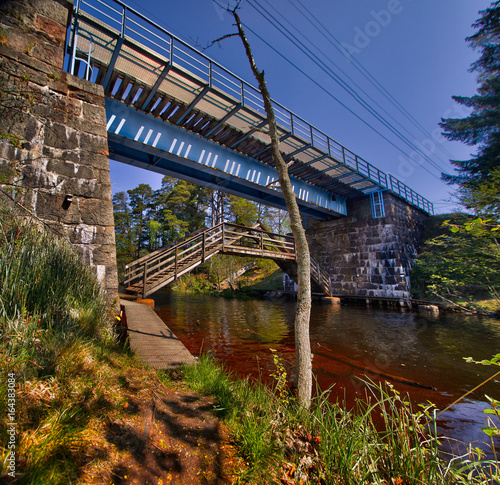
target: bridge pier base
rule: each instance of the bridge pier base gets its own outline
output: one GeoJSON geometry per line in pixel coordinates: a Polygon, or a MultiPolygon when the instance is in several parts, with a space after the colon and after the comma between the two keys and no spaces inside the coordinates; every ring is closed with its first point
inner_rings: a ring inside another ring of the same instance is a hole
{"type": "Polygon", "coordinates": [[[383,195],[385,211],[385,217],[373,218],[369,196],[348,201],[347,217],[329,221],[318,221],[308,220],[308,237],[311,254],[331,276],[333,295],[349,295],[363,297],[378,297],[406,299],[410,297],[410,273],[417,255],[427,214],[385,191],[383,195]]]}
{"type": "Polygon", "coordinates": [[[86,263],[91,266],[112,301],[118,296],[113,210],[111,196],[104,96],[102,87],[70,75],[63,71],[66,29],[73,3],[64,0],[12,0],[0,2],[0,83],[2,90],[0,101],[0,187],[14,197],[57,233],[67,237],[86,263]]]}

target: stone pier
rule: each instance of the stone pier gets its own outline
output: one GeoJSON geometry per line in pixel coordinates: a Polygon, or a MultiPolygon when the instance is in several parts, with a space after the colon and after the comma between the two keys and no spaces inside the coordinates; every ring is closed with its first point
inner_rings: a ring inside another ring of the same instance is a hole
{"type": "Polygon", "coordinates": [[[63,0],[2,0],[0,7],[0,185],[56,232],[68,238],[86,263],[91,266],[112,300],[118,296],[114,227],[103,89],[98,85],[67,74],[63,69],[66,33],[73,3],[63,0]]]}
{"type": "Polygon", "coordinates": [[[417,255],[424,225],[429,215],[385,191],[383,197],[385,216],[374,218],[369,196],[349,201],[347,208],[348,216],[340,219],[320,222],[308,220],[308,238],[312,255],[331,276],[333,295],[397,298],[407,299],[410,295],[410,273],[417,255]]]}

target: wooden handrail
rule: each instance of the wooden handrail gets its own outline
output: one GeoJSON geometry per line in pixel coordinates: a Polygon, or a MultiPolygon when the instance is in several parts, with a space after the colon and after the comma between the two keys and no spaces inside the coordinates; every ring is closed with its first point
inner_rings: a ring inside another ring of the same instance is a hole
{"type": "MultiPolygon", "coordinates": [[[[295,245],[293,236],[279,234],[263,229],[257,224],[250,227],[224,222],[210,228],[205,228],[188,235],[176,244],[167,246],[162,250],[157,250],[128,264],[124,283],[134,288],[145,296],[167,284],[218,253],[250,255],[275,259],[295,260],[295,245]]],[[[330,277],[321,267],[318,262],[311,258],[311,277],[324,289],[325,293],[330,294],[330,277]]]]}

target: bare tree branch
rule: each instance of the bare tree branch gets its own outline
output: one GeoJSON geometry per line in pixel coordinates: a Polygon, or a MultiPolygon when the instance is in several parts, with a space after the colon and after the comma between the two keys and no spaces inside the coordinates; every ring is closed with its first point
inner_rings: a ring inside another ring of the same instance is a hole
{"type": "Polygon", "coordinates": [[[232,33],[230,34],[226,34],[212,41],[202,48],[203,51],[206,50],[216,44],[218,44],[220,48],[220,42],[228,38],[240,36],[239,35],[238,33],[232,33]]]}
{"type": "Polygon", "coordinates": [[[242,26],[237,10],[239,3],[230,13],[234,16],[240,37],[242,41],[253,73],[258,83],[267,116],[271,141],[272,153],[273,160],[279,175],[280,186],[286,203],[290,219],[290,225],[294,236],[296,251],[298,292],[295,319],[295,334],[297,387],[299,403],[307,409],[311,405],[312,382],[312,361],[309,334],[309,324],[311,305],[310,256],[308,244],[299,209],[288,172],[288,165],[284,160],[279,147],[280,141],[279,131],[271,99],[264,76],[264,72],[258,69],[249,43],[242,26]]]}

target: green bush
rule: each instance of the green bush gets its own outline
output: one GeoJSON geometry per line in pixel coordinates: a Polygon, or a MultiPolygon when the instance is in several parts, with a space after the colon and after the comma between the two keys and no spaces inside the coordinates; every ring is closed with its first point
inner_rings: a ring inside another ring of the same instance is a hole
{"type": "Polygon", "coordinates": [[[472,230],[466,230],[467,225],[473,218],[465,214],[450,214],[436,216],[429,218],[423,238],[424,242],[414,268],[411,274],[412,291],[414,298],[439,301],[444,301],[474,308],[477,301],[497,298],[500,291],[500,250],[493,232],[484,227],[477,227],[472,230]],[[457,227],[463,227],[464,230],[453,231],[457,227]]]}

